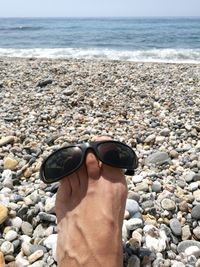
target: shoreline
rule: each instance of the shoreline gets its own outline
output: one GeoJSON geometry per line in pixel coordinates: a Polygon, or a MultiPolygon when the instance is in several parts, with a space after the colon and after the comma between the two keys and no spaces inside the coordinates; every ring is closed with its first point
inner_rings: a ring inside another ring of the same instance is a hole
{"type": "Polygon", "coordinates": [[[40,61],[59,62],[77,62],[92,63],[90,62],[97,63],[113,63],[117,63],[122,64],[120,63],[131,65],[129,64],[136,65],[140,64],[153,65],[193,65],[197,67],[200,66],[200,62],[183,62],[160,61],[140,61],[115,59],[101,58],[80,58],[68,57],[64,58],[60,57],[56,58],[46,57],[35,57],[29,56],[31,57],[15,56],[16,57],[12,56],[13,57],[7,56],[0,56],[0,61],[21,61],[19,60],[26,61],[40,61]]]}
{"type": "Polygon", "coordinates": [[[136,64],[142,63],[145,64],[176,64],[200,65],[200,61],[198,62],[192,61],[184,61],[162,60],[144,60],[122,59],[117,59],[97,57],[90,58],[90,57],[67,57],[69,56],[63,57],[54,57],[36,56],[4,56],[0,55],[0,60],[21,60],[39,60],[66,61],[90,61],[103,62],[101,61],[110,62],[124,62],[136,64]]]}
{"type": "Polygon", "coordinates": [[[0,98],[1,102],[0,131],[0,203],[1,207],[0,218],[2,230],[1,246],[7,242],[12,249],[8,252],[1,249],[7,262],[17,261],[20,267],[25,262],[31,266],[28,257],[36,251],[42,251],[34,261],[43,266],[56,266],[55,253],[56,220],[54,210],[56,185],[47,186],[39,180],[39,168],[42,161],[50,152],[64,144],[89,140],[96,135],[108,135],[115,139],[125,142],[134,147],[139,159],[139,166],[134,177],[127,177],[129,191],[126,209],[126,215],[123,228],[124,252],[125,267],[134,255],[142,263],[145,258],[149,264],[171,266],[180,260],[184,264],[199,263],[200,243],[200,229],[198,221],[200,217],[200,64],[135,62],[114,60],[74,59],[5,58],[0,57],[0,98]],[[137,249],[131,242],[138,234],[142,235],[137,249]],[[155,230],[156,234],[148,244],[151,229],[155,230]],[[12,238],[6,236],[9,231],[12,238]]]}

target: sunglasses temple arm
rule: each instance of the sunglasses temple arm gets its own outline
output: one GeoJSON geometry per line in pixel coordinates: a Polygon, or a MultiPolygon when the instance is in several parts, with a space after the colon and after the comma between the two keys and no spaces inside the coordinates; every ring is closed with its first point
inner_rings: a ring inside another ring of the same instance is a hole
{"type": "Polygon", "coordinates": [[[135,171],[134,173],[134,170],[126,170],[125,173],[125,175],[134,175],[135,171]]]}

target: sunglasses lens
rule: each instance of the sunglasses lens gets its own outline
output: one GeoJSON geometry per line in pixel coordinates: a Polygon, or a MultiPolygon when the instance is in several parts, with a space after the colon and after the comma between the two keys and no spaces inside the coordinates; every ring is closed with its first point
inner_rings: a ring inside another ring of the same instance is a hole
{"type": "Polygon", "coordinates": [[[52,154],[46,161],[44,165],[44,170],[43,168],[45,180],[48,182],[52,182],[58,180],[63,177],[66,176],[78,168],[81,162],[82,158],[82,151],[79,147],[75,146],[77,147],[72,147],[64,148],[52,154]]]}
{"type": "Polygon", "coordinates": [[[136,166],[136,156],[134,152],[131,148],[127,146],[122,143],[108,142],[104,142],[106,143],[99,144],[98,148],[98,152],[101,160],[107,164],[113,166],[121,168],[130,169],[135,168],[136,166]]]}

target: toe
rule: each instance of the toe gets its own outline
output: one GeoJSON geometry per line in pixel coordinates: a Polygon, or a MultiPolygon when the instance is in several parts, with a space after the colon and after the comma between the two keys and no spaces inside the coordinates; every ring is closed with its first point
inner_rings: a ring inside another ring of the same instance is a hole
{"type": "Polygon", "coordinates": [[[88,152],[86,156],[86,161],[85,161],[87,172],[89,179],[97,180],[100,176],[100,170],[99,161],[96,157],[92,152],[88,152]]]}

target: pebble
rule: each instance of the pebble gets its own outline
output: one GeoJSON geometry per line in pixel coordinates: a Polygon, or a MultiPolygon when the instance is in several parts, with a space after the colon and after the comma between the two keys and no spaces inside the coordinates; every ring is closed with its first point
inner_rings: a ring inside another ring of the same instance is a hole
{"type": "Polygon", "coordinates": [[[14,240],[18,237],[18,233],[17,232],[13,230],[9,230],[6,234],[4,238],[5,238],[5,240],[9,241],[13,241],[14,240]]]}
{"type": "Polygon", "coordinates": [[[171,131],[170,130],[169,128],[165,128],[160,131],[160,135],[163,136],[168,137],[169,136],[171,131]]]}
{"type": "Polygon", "coordinates": [[[32,263],[41,258],[44,254],[43,250],[38,250],[36,251],[29,256],[28,259],[30,263],[32,263]]]}
{"type": "Polygon", "coordinates": [[[198,247],[200,250],[200,242],[199,242],[195,240],[187,240],[180,242],[177,247],[177,251],[180,253],[183,252],[190,247],[198,247]]]}
{"type": "Polygon", "coordinates": [[[55,202],[56,198],[55,197],[57,195],[52,196],[54,197],[49,198],[46,199],[45,205],[44,209],[46,213],[55,213],[55,202]]]}
{"type": "Polygon", "coordinates": [[[200,255],[200,248],[196,246],[191,246],[187,248],[186,248],[184,252],[187,256],[189,256],[193,255],[199,257],[200,255]]]}
{"type": "Polygon", "coordinates": [[[22,223],[23,222],[21,218],[16,216],[15,218],[11,218],[10,221],[11,225],[19,229],[21,227],[22,223]]]}
{"type": "Polygon", "coordinates": [[[200,226],[197,226],[197,227],[193,229],[193,232],[195,236],[199,241],[200,239],[200,226]]]}
{"type": "Polygon", "coordinates": [[[18,161],[17,160],[13,158],[8,156],[9,157],[5,157],[4,160],[4,169],[15,170],[17,165],[18,165],[18,161]]]}
{"type": "Polygon", "coordinates": [[[192,208],[191,214],[192,218],[197,219],[195,220],[199,220],[200,218],[200,204],[197,205],[192,208]]]}
{"type": "Polygon", "coordinates": [[[28,242],[23,242],[21,247],[24,255],[26,256],[30,256],[31,254],[31,246],[33,245],[28,242]]]}
{"type": "Polygon", "coordinates": [[[137,218],[132,218],[128,220],[127,219],[126,226],[128,230],[134,230],[138,228],[141,228],[143,224],[143,221],[141,219],[137,218]]]}
{"type": "Polygon", "coordinates": [[[126,225],[127,220],[126,222],[126,220],[123,221],[122,230],[122,240],[125,242],[127,242],[129,233],[128,232],[126,225]]]}
{"type": "Polygon", "coordinates": [[[192,182],[195,174],[195,172],[191,171],[187,171],[183,173],[183,176],[187,183],[188,182],[192,182]]]}
{"type": "Polygon", "coordinates": [[[2,137],[0,140],[0,147],[3,146],[4,146],[8,144],[12,144],[14,142],[15,138],[14,136],[5,136],[7,137],[2,137]]]}
{"type": "Polygon", "coordinates": [[[25,221],[23,223],[22,221],[21,228],[22,232],[24,235],[31,236],[33,232],[33,226],[29,223],[25,221]]]}
{"type": "Polygon", "coordinates": [[[143,176],[141,175],[134,175],[132,178],[133,183],[137,184],[138,183],[142,182],[143,178],[143,176]]]}
{"type": "Polygon", "coordinates": [[[52,79],[47,78],[47,79],[42,80],[37,83],[37,86],[42,88],[43,87],[47,86],[47,85],[52,83],[53,82],[52,79]]]}
{"type": "Polygon", "coordinates": [[[129,213],[131,217],[135,214],[133,213],[137,213],[140,209],[139,205],[135,200],[131,199],[127,199],[126,203],[126,207],[125,208],[129,213]]]}
{"type": "Polygon", "coordinates": [[[199,186],[197,182],[193,182],[189,184],[188,189],[191,191],[196,191],[197,190],[199,186]]]}
{"type": "Polygon", "coordinates": [[[7,169],[8,170],[3,170],[2,175],[1,173],[2,179],[3,181],[7,179],[10,180],[12,180],[13,176],[13,172],[12,171],[7,169]]]}
{"type": "Polygon", "coordinates": [[[179,236],[181,236],[182,232],[181,224],[178,219],[174,218],[175,219],[171,219],[169,223],[170,225],[170,227],[174,235],[179,236]]]}
{"type": "Polygon", "coordinates": [[[172,265],[170,266],[175,267],[185,267],[185,264],[179,261],[178,263],[178,261],[174,261],[172,265]]]}
{"type": "Polygon", "coordinates": [[[8,211],[7,207],[1,204],[0,205],[0,224],[2,224],[8,217],[8,211]]]}
{"type": "MultiPolygon", "coordinates": [[[[48,236],[44,241],[44,247],[45,245],[48,249],[52,249],[52,255],[55,261],[57,260],[56,256],[57,240],[57,234],[52,234],[48,236]]],[[[126,228],[126,226],[125,223],[122,229],[122,236],[124,239],[125,242],[127,239],[128,234],[126,228]],[[124,232],[125,230],[126,232],[126,233],[124,232]],[[123,229],[124,228],[126,229],[123,229]]]]}
{"type": "Polygon", "coordinates": [[[135,189],[136,192],[140,191],[147,192],[149,191],[149,187],[146,181],[139,183],[136,184],[135,189]]]}
{"type": "Polygon", "coordinates": [[[41,212],[38,214],[41,221],[54,222],[56,221],[56,216],[54,215],[43,212],[41,212]]]}
{"type": "Polygon", "coordinates": [[[45,263],[41,260],[39,260],[30,265],[30,267],[46,267],[45,263]]]}
{"type": "Polygon", "coordinates": [[[16,257],[16,267],[25,267],[30,266],[30,264],[28,260],[24,258],[22,252],[20,252],[16,257]]]}
{"type": "Polygon", "coordinates": [[[141,266],[140,263],[140,259],[135,255],[133,255],[129,258],[127,267],[140,267],[141,266]]]}
{"type": "Polygon", "coordinates": [[[1,248],[0,246],[1,251],[4,255],[13,254],[14,250],[14,247],[12,243],[8,241],[6,241],[2,243],[1,248]]]}
{"type": "Polygon", "coordinates": [[[170,158],[167,152],[162,152],[158,151],[150,155],[146,158],[145,162],[148,166],[148,164],[152,164],[161,165],[165,163],[169,163],[170,162],[170,158]]]}
{"type": "Polygon", "coordinates": [[[156,139],[156,135],[154,134],[152,134],[148,136],[144,141],[144,142],[148,144],[153,143],[154,143],[155,139],[156,139]]]}
{"type": "Polygon", "coordinates": [[[39,171],[42,160],[54,150],[65,144],[87,141],[96,135],[107,135],[133,146],[139,160],[139,164],[133,177],[127,176],[128,198],[126,205],[126,218],[123,225],[123,233],[125,265],[136,264],[148,267],[184,265],[189,267],[198,264],[198,255],[190,255],[195,243],[189,244],[189,255],[177,250],[182,242],[199,240],[199,212],[197,207],[200,203],[200,160],[199,156],[200,148],[199,105],[198,96],[200,64],[175,64],[109,61],[80,60],[1,58],[1,82],[3,86],[0,95],[1,100],[0,133],[0,221],[2,234],[0,240],[0,246],[9,241],[14,252],[5,255],[6,264],[11,267],[11,260],[15,259],[15,267],[31,266],[35,267],[46,266],[56,267],[56,251],[57,223],[55,215],[55,201],[59,183],[46,186],[39,178],[39,171]],[[43,251],[43,255],[31,263],[26,259],[37,251],[43,251]],[[25,255],[21,252],[24,242],[29,243],[29,252],[25,255]],[[125,226],[128,221],[129,227],[136,230],[130,230],[125,226]],[[128,248],[126,244],[131,244],[132,248],[128,248]],[[164,86],[167,79],[168,85],[164,86]]]}
{"type": "Polygon", "coordinates": [[[160,182],[158,181],[154,181],[152,184],[152,191],[157,193],[161,192],[162,186],[160,182]]]}
{"type": "Polygon", "coordinates": [[[151,251],[160,252],[164,251],[166,249],[167,243],[167,237],[164,230],[160,230],[154,226],[152,225],[145,225],[143,229],[146,239],[145,238],[146,247],[150,249],[151,251]]]}
{"type": "Polygon", "coordinates": [[[163,209],[170,211],[174,210],[176,207],[176,205],[174,201],[170,199],[166,198],[165,198],[161,201],[161,205],[163,209]]]}
{"type": "Polygon", "coordinates": [[[191,233],[190,226],[188,225],[186,225],[182,227],[182,240],[186,240],[190,239],[190,238],[192,234],[191,233]]]}

